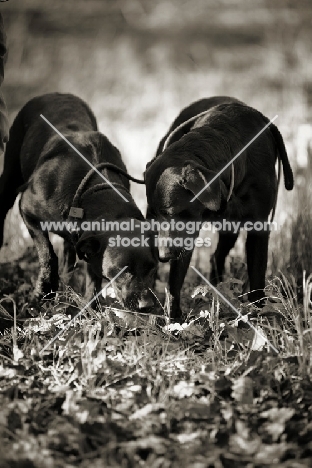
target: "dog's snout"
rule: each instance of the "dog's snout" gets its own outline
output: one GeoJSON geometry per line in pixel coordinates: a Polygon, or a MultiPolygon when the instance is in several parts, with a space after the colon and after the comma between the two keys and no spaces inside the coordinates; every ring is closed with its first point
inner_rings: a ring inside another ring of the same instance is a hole
{"type": "Polygon", "coordinates": [[[149,312],[155,305],[155,300],[153,295],[151,291],[144,289],[140,291],[138,289],[134,292],[132,288],[126,290],[124,289],[121,295],[120,299],[124,306],[131,310],[135,310],[143,312],[149,312]]]}
{"type": "Polygon", "coordinates": [[[138,309],[143,312],[146,310],[146,311],[154,307],[154,302],[152,298],[153,297],[148,296],[146,297],[140,298],[138,302],[138,309]]]}

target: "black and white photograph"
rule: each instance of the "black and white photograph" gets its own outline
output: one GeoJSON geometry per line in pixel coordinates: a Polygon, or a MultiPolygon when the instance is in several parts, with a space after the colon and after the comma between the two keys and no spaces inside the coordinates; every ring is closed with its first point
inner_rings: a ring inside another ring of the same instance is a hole
{"type": "Polygon", "coordinates": [[[312,465],[312,2],[303,0],[0,0],[0,468],[138,468],[197,468],[261,467],[304,468],[312,465]]]}

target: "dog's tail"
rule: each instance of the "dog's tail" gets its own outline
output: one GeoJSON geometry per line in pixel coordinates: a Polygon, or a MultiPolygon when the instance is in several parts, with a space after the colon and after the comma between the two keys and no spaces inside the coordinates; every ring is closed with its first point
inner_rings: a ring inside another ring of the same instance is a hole
{"type": "Polygon", "coordinates": [[[288,157],[283,139],[281,134],[278,129],[275,125],[271,123],[270,127],[269,127],[274,138],[277,146],[279,157],[282,163],[283,168],[285,188],[288,190],[292,190],[294,186],[294,179],[293,174],[288,157]]]}
{"type": "Polygon", "coordinates": [[[4,161],[4,167],[3,172],[0,178],[0,249],[3,243],[3,230],[5,218],[9,210],[13,206],[18,193],[18,189],[24,182],[22,175],[20,161],[20,153],[26,130],[23,121],[23,114],[21,110],[16,117],[11,127],[9,135],[9,140],[6,146],[4,161]]]}

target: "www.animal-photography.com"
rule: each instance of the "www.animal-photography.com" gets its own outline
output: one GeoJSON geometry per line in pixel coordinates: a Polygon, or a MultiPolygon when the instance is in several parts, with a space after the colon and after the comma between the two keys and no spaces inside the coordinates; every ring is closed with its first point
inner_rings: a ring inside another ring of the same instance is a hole
{"type": "Polygon", "coordinates": [[[0,468],[138,467],[255,468],[265,467],[300,468],[312,465],[312,186],[312,4],[307,0],[290,1],[244,0],[9,0],[0,4],[0,468]]]}

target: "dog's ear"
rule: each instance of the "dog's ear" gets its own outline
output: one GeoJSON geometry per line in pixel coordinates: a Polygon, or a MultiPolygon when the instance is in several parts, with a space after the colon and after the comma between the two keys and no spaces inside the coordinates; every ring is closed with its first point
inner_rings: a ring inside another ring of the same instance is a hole
{"type": "Polygon", "coordinates": [[[79,258],[84,260],[88,262],[95,256],[99,253],[101,245],[99,240],[93,237],[83,239],[79,240],[76,246],[76,251],[79,258]]]}
{"type": "Polygon", "coordinates": [[[222,199],[226,197],[226,188],[224,183],[219,177],[215,180],[206,188],[207,184],[215,177],[217,173],[209,170],[201,166],[190,163],[183,166],[181,179],[178,183],[191,192],[196,196],[202,189],[204,189],[197,198],[206,208],[212,211],[218,211],[221,205],[222,199]]]}

